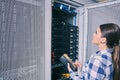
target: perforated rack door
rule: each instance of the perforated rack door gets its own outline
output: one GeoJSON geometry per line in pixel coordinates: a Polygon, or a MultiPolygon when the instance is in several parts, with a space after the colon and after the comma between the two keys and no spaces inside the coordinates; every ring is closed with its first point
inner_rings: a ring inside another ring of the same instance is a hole
{"type": "Polygon", "coordinates": [[[120,25],[120,1],[112,1],[114,2],[110,2],[99,4],[94,5],[86,7],[85,6],[85,11],[84,16],[85,20],[84,23],[87,28],[86,33],[87,31],[87,36],[86,40],[87,38],[86,49],[86,56],[88,60],[90,56],[90,55],[96,51],[97,50],[98,50],[96,45],[92,44],[92,38],[93,34],[99,26],[100,24],[109,23],[115,23],[119,25],[120,25]]]}
{"type": "MultiPolygon", "coordinates": [[[[45,55],[46,55],[44,51],[48,49],[45,49],[45,36],[46,38],[45,31],[46,33],[45,28],[45,0],[0,0],[0,80],[48,80],[50,79],[45,78],[45,55]]],[[[50,50],[49,52],[51,52],[50,50]]],[[[50,73],[49,71],[48,73],[50,73]]]]}

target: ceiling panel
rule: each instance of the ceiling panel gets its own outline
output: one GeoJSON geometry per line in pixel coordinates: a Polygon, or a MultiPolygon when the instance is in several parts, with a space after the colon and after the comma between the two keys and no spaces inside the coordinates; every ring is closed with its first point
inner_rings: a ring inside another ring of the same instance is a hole
{"type": "Polygon", "coordinates": [[[97,3],[102,2],[115,1],[117,0],[72,0],[70,1],[75,1],[81,3],[85,5],[97,3]]]}

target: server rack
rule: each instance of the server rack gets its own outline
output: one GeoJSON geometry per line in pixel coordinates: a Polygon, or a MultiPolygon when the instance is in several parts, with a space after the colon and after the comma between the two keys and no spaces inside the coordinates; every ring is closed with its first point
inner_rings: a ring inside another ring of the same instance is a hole
{"type": "Polygon", "coordinates": [[[78,26],[74,25],[73,24],[72,22],[76,22],[72,19],[76,17],[76,13],[75,8],[71,7],[68,6],[57,2],[54,2],[52,9],[52,55],[51,53],[52,61],[52,80],[56,80],[61,78],[63,72],[64,73],[68,73],[67,68],[59,61],[61,60],[59,60],[62,55],[66,53],[74,62],[77,58],[78,52],[78,26]],[[71,18],[71,21],[70,20],[71,18]]]}

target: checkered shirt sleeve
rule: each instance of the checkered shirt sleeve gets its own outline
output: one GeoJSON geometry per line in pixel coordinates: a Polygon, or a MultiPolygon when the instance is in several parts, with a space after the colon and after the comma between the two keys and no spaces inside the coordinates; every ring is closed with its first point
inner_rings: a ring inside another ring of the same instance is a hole
{"type": "Polygon", "coordinates": [[[82,69],[82,72],[80,76],[76,75],[73,71],[70,71],[70,73],[72,80],[112,80],[112,76],[113,70],[111,61],[111,57],[110,57],[107,55],[93,55],[88,62],[85,63],[82,69]]]}

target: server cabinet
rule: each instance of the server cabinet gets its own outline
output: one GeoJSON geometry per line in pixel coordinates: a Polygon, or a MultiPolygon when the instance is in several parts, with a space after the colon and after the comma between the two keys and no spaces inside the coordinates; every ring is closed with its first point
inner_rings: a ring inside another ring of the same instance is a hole
{"type": "MultiPolygon", "coordinates": [[[[77,11],[75,15],[76,17],[77,18],[73,19],[74,22],[74,19],[76,23],[75,24],[78,28],[78,36],[77,40],[78,38],[77,45],[78,45],[77,50],[76,48],[78,54],[77,56],[78,60],[82,63],[88,59],[89,59],[90,55],[96,51],[97,49],[98,48],[94,45],[93,45],[91,41],[92,41],[92,35],[100,24],[107,23],[115,23],[119,25],[120,25],[119,22],[120,18],[119,17],[120,10],[119,5],[120,7],[120,2],[118,1],[111,1],[109,2],[104,3],[100,3],[84,6],[80,7],[76,7],[75,10],[77,11]]],[[[56,63],[53,62],[58,61],[59,63],[59,56],[61,56],[61,53],[66,52],[62,50],[61,50],[56,53],[52,50],[51,54],[52,60],[51,58],[52,62],[52,80],[61,80],[61,78],[60,78],[62,73],[67,73],[67,71],[64,65],[61,64],[55,65],[56,63]],[[56,59],[56,61],[54,57],[58,57],[56,59]],[[56,54],[59,52],[59,53],[57,56],[56,54]]],[[[66,32],[63,26],[65,24],[67,24],[63,22],[59,24],[57,24],[59,25],[55,27],[54,25],[54,28],[52,23],[52,42],[51,46],[52,45],[51,49],[54,49],[55,46],[57,46],[57,43],[54,43],[53,39],[58,39],[54,37],[55,35],[53,34],[54,32],[53,28],[54,29],[58,27],[61,31],[57,31],[59,35],[56,36],[59,37],[58,42],[62,41],[62,39],[64,40],[63,34],[65,37],[65,39],[67,39],[65,35],[64,31],[66,32]],[[64,32],[61,32],[62,31],[64,32]]],[[[58,23],[57,20],[61,19],[62,15],[60,18],[59,15],[61,15],[59,11],[57,11],[57,19],[55,23],[58,23]]],[[[61,47],[66,50],[68,49],[64,48],[66,45],[67,44],[60,43],[60,45],[58,43],[58,46],[62,46],[61,47]],[[64,45],[61,45],[62,44],[64,45]]],[[[55,15],[54,14],[54,10],[53,13],[52,17],[53,19],[55,15]]],[[[65,18],[65,19],[69,21],[71,18],[69,20],[67,19],[69,17],[65,18]]],[[[53,21],[52,19],[53,23],[54,23],[54,19],[53,21]]],[[[66,51],[68,53],[68,54],[70,53],[66,51]]],[[[62,9],[61,7],[60,9],[62,9]]],[[[72,23],[71,21],[70,23],[72,23]]],[[[55,34],[57,34],[56,32],[55,34]]],[[[68,17],[68,14],[67,15],[68,17]]],[[[79,70],[78,71],[79,73],[79,70]]]]}
{"type": "Polygon", "coordinates": [[[63,73],[68,73],[68,72],[65,66],[61,63],[59,59],[60,59],[60,58],[63,54],[67,54],[74,62],[76,58],[77,60],[78,50],[78,26],[75,25],[75,21],[73,20],[76,16],[76,13],[75,8],[69,6],[61,3],[55,2],[54,1],[52,8],[52,46],[51,44],[52,48],[52,52],[51,56],[52,60],[51,59],[52,65],[52,79],[55,80],[60,79],[63,73]]]}

